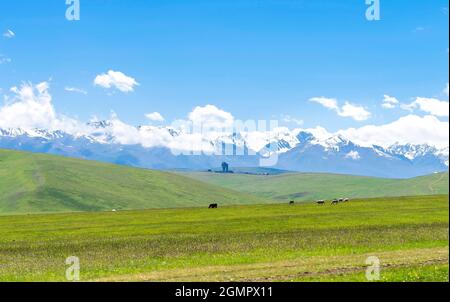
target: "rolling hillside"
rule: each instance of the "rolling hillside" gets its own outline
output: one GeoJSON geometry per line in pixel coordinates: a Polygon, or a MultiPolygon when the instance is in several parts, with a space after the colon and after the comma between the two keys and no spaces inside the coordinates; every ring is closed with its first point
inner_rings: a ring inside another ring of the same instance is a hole
{"type": "Polygon", "coordinates": [[[213,184],[218,185],[245,193],[251,194],[279,201],[285,201],[294,199],[300,201],[308,201],[318,199],[328,199],[340,197],[362,198],[371,197],[404,196],[449,194],[449,172],[408,179],[388,179],[345,175],[327,174],[297,173],[287,173],[279,175],[266,176],[235,174],[195,173],[183,173],[183,175],[199,180],[213,184]]]}
{"type": "Polygon", "coordinates": [[[240,193],[224,188],[205,183],[175,174],[120,166],[76,159],[40,154],[36,154],[5,150],[0,150],[0,214],[37,213],[46,212],[87,211],[110,211],[114,209],[139,209],[205,206],[214,201],[224,205],[229,204],[244,204],[267,203],[271,201],[240,193]]]}

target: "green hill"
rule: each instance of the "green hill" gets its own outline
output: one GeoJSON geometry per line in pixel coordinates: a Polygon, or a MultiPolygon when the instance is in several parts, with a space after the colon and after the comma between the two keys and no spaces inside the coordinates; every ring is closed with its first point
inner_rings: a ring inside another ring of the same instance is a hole
{"type": "Polygon", "coordinates": [[[449,194],[449,172],[408,179],[388,179],[345,175],[327,174],[297,173],[287,173],[279,175],[264,176],[237,174],[193,173],[183,173],[182,175],[188,176],[201,181],[250,194],[279,201],[295,200],[302,201],[307,201],[319,199],[329,199],[342,197],[359,198],[375,197],[428,195],[449,194]]]}
{"type": "Polygon", "coordinates": [[[406,180],[386,179],[343,175],[321,174],[305,174],[285,173],[271,176],[238,174],[196,173],[171,173],[127,167],[63,157],[6,150],[0,150],[0,214],[38,213],[46,212],[97,211],[161,208],[194,207],[204,207],[213,202],[225,205],[257,204],[291,200],[304,201],[342,197],[360,198],[373,197],[448,194],[449,177],[447,173],[436,174],[406,180]]]}
{"type": "Polygon", "coordinates": [[[120,166],[76,159],[47,155],[4,150],[0,150],[0,214],[81,211],[106,211],[126,209],[168,208],[205,206],[214,201],[222,205],[231,204],[244,204],[267,203],[271,201],[241,193],[195,180],[175,174],[120,166]]]}

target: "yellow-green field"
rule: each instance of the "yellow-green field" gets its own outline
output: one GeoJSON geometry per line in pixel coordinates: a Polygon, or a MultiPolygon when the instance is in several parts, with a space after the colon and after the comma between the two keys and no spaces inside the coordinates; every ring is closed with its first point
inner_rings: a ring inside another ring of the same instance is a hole
{"type": "Polygon", "coordinates": [[[80,260],[82,281],[303,281],[365,281],[366,259],[370,256],[377,256],[381,262],[381,281],[448,281],[449,215],[448,195],[434,196],[357,200],[335,206],[310,204],[288,205],[255,205],[222,207],[212,210],[202,208],[37,215],[0,216],[0,281],[65,281],[66,257],[77,256],[80,260]]]}

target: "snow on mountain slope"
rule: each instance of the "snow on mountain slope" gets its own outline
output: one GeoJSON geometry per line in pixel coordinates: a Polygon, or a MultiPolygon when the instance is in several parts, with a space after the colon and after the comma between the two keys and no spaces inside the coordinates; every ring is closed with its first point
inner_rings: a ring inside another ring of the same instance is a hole
{"type": "Polygon", "coordinates": [[[80,133],[70,134],[60,131],[50,131],[43,129],[0,129],[0,148],[6,148],[63,155],[110,162],[147,168],[168,169],[182,168],[187,169],[205,169],[218,167],[223,159],[235,166],[257,166],[259,154],[278,153],[277,168],[296,171],[313,172],[345,173],[372,176],[401,177],[410,177],[448,170],[449,160],[449,148],[439,149],[428,145],[396,144],[387,148],[376,146],[359,146],[342,135],[330,134],[323,128],[290,130],[282,127],[262,132],[254,131],[235,133],[216,133],[212,132],[204,134],[192,133],[183,128],[148,126],[132,127],[117,120],[108,121],[91,121],[80,133]],[[191,151],[197,155],[190,157],[191,151]]]}

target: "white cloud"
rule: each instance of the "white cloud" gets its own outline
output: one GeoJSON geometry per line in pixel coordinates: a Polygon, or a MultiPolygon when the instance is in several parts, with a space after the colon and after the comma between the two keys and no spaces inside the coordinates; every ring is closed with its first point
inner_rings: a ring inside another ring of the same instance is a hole
{"type": "Polygon", "coordinates": [[[447,95],[445,96],[449,97],[449,83],[447,83],[446,86],[443,91],[444,95],[447,95]]]}
{"type": "Polygon", "coordinates": [[[135,87],[140,84],[133,78],[128,76],[121,72],[117,71],[110,70],[106,73],[104,73],[97,76],[94,81],[94,85],[109,89],[110,88],[115,88],[122,92],[133,92],[135,87]]]}
{"type": "Polygon", "coordinates": [[[0,65],[5,64],[7,64],[11,62],[12,60],[9,58],[5,56],[0,54],[0,65]]]}
{"type": "Polygon", "coordinates": [[[111,125],[110,130],[111,128],[111,133],[117,143],[122,144],[129,145],[138,144],[142,143],[139,130],[135,127],[127,124],[121,121],[113,111],[110,121],[111,125]]]}
{"type": "Polygon", "coordinates": [[[62,115],[57,115],[52,103],[52,98],[48,91],[49,89],[49,82],[43,82],[34,86],[29,83],[24,84],[20,87],[13,87],[9,90],[13,95],[10,97],[5,97],[6,101],[5,105],[0,108],[0,128],[16,128],[29,129],[40,128],[52,130],[62,130],[71,133],[76,133],[78,129],[82,128],[78,121],[69,118],[62,115]]]}
{"type": "Polygon", "coordinates": [[[84,90],[79,88],[73,87],[65,87],[65,91],[70,92],[78,93],[86,95],[88,94],[87,91],[84,90]]]}
{"type": "Polygon", "coordinates": [[[4,34],[3,32],[3,37],[8,38],[6,39],[11,39],[15,37],[15,33],[12,30],[8,29],[4,34]]]}
{"type": "MultiPolygon", "coordinates": [[[[188,116],[188,120],[179,120],[174,122],[171,127],[174,132],[169,131],[166,127],[146,126],[136,127],[121,121],[117,115],[113,112],[107,128],[96,129],[96,137],[101,137],[107,139],[113,137],[115,142],[121,144],[139,144],[147,148],[154,147],[166,147],[176,154],[179,152],[191,151],[198,152],[215,152],[214,146],[211,143],[210,139],[216,136],[219,129],[226,128],[232,126],[234,119],[232,115],[212,105],[208,105],[203,107],[196,107],[188,116]],[[201,126],[201,129],[193,129],[197,126],[201,126]],[[175,131],[176,135],[173,135],[175,131]]],[[[164,118],[157,111],[146,115],[150,120],[163,122],[164,118]]]]}
{"type": "Polygon", "coordinates": [[[323,97],[315,97],[310,99],[311,102],[315,102],[323,106],[328,109],[335,111],[339,116],[344,117],[348,117],[352,118],[357,121],[363,121],[368,119],[371,117],[371,113],[364,108],[363,106],[359,105],[352,104],[347,102],[340,108],[336,99],[323,97]]]}
{"type": "Polygon", "coordinates": [[[159,113],[157,112],[152,112],[154,113],[149,113],[145,115],[150,121],[161,122],[165,121],[164,117],[159,113]]]}
{"type": "Polygon", "coordinates": [[[418,109],[425,112],[436,116],[443,117],[449,117],[449,102],[441,101],[437,99],[432,98],[428,98],[418,97],[415,101],[410,104],[403,106],[403,108],[412,110],[413,109],[418,109]]]}
{"type": "Polygon", "coordinates": [[[348,158],[354,160],[360,160],[361,158],[361,156],[360,156],[358,151],[352,151],[347,154],[346,154],[345,158],[348,158]]]}
{"type": "Polygon", "coordinates": [[[193,125],[199,125],[205,128],[214,128],[219,129],[224,128],[228,128],[233,126],[234,118],[232,114],[228,112],[222,110],[213,105],[207,105],[203,107],[197,106],[188,116],[189,120],[195,124],[193,125]]]}
{"type": "Polygon", "coordinates": [[[311,102],[315,102],[329,109],[338,111],[339,109],[338,102],[336,99],[323,97],[314,97],[310,99],[311,102]]]}
{"type": "Polygon", "coordinates": [[[359,105],[356,105],[346,102],[344,106],[343,106],[338,114],[343,117],[350,117],[357,121],[363,121],[368,119],[371,117],[371,113],[369,112],[363,107],[359,105]]]}
{"type": "MultiPolygon", "coordinates": [[[[304,130],[313,134],[318,140],[324,140],[331,137],[332,135],[332,133],[328,132],[325,128],[318,126],[314,128],[305,129],[304,130]]],[[[299,129],[302,130],[303,130],[303,129],[299,129]]]]}
{"type": "Polygon", "coordinates": [[[429,144],[440,148],[448,146],[449,142],[449,123],[441,121],[435,116],[429,115],[422,117],[415,115],[407,115],[391,123],[383,125],[370,125],[359,128],[352,128],[338,131],[338,133],[343,135],[350,140],[356,143],[364,146],[368,146],[372,144],[388,147],[396,143],[405,144],[409,143],[414,144],[429,144]]]}
{"type": "Polygon", "coordinates": [[[399,103],[398,99],[394,97],[388,95],[384,95],[384,98],[382,102],[382,107],[386,109],[392,109],[396,107],[399,103]]]}
{"type": "Polygon", "coordinates": [[[282,115],[281,117],[283,122],[297,125],[298,126],[302,126],[304,123],[304,121],[300,119],[295,118],[289,115],[282,115]]]}
{"type": "MultiPolygon", "coordinates": [[[[209,139],[215,135],[215,129],[224,129],[229,132],[234,130],[229,128],[234,125],[235,120],[232,114],[212,105],[196,107],[188,115],[188,120],[180,120],[178,125],[173,124],[170,132],[164,127],[148,126],[136,127],[121,121],[114,112],[111,117],[107,128],[95,128],[87,125],[83,122],[56,113],[49,90],[49,82],[43,82],[37,85],[26,83],[19,87],[12,87],[4,105],[0,107],[0,128],[9,128],[61,130],[74,135],[89,135],[98,134],[106,139],[112,137],[119,144],[140,144],[145,147],[167,147],[173,150],[193,150],[214,151],[209,139]],[[208,132],[192,132],[192,124],[199,124],[208,132]]],[[[343,129],[337,132],[355,143],[365,146],[369,146],[373,144],[388,147],[396,143],[427,144],[433,145],[439,148],[447,147],[449,140],[449,122],[441,121],[437,116],[429,115],[423,117],[411,114],[388,124],[380,125],[371,125],[358,128],[343,129]]],[[[260,129],[250,130],[242,134],[248,139],[252,146],[267,145],[267,139],[272,137],[288,139],[300,129],[291,130],[282,127],[268,132],[260,129]]],[[[306,129],[319,139],[325,139],[334,134],[321,127],[306,129]]],[[[359,154],[348,154],[348,158],[358,159],[359,154]]],[[[155,111],[150,117],[161,120],[155,111]]],[[[341,113],[345,111],[344,106],[338,109],[341,113]]]]}

